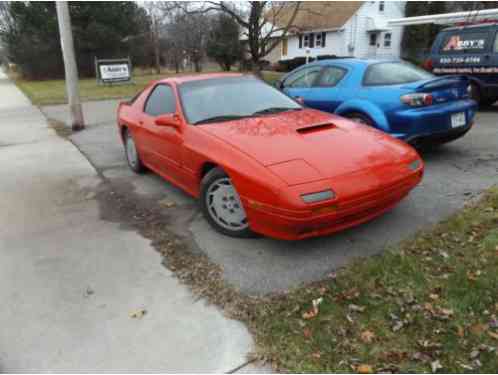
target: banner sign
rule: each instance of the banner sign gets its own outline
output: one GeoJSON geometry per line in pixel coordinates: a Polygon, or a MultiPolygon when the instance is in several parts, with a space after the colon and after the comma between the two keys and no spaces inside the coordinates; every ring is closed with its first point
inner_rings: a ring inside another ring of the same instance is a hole
{"type": "Polygon", "coordinates": [[[115,64],[111,65],[99,65],[101,77],[103,81],[129,80],[130,78],[130,73],[127,64],[115,64]]]}
{"type": "Polygon", "coordinates": [[[96,59],[95,61],[97,78],[100,82],[107,83],[122,82],[126,82],[131,80],[131,64],[129,59],[114,59],[100,60],[96,59]]]}

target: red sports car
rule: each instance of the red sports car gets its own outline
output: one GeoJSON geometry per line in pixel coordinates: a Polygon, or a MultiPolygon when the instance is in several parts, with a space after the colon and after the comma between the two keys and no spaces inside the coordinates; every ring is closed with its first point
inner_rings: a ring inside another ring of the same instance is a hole
{"type": "Polygon", "coordinates": [[[231,236],[246,237],[255,232],[280,239],[293,240],[332,233],[370,220],[392,208],[422,180],[424,163],[413,148],[379,131],[334,115],[305,108],[275,88],[252,76],[226,73],[176,77],[154,82],[129,102],[121,103],[118,110],[118,124],[130,168],[138,173],[148,168],[200,200],[200,207],[207,220],[216,230],[231,236]]]}

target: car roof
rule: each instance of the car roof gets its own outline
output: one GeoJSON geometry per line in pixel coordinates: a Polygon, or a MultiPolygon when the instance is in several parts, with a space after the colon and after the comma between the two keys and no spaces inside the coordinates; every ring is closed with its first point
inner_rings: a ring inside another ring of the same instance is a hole
{"type": "Polygon", "coordinates": [[[496,22],[488,22],[490,23],[485,23],[470,25],[455,26],[446,28],[440,31],[442,32],[458,30],[485,28],[487,28],[498,27],[498,23],[496,22]]]}
{"type": "Polygon", "coordinates": [[[216,78],[233,77],[240,77],[246,75],[241,73],[205,73],[201,74],[190,74],[177,76],[169,77],[155,81],[158,83],[168,83],[174,82],[172,83],[180,84],[185,82],[203,80],[216,78]]]}
{"type": "Polygon", "coordinates": [[[400,60],[392,59],[370,59],[348,58],[338,58],[336,59],[329,59],[319,60],[309,64],[310,65],[329,65],[330,63],[350,65],[355,65],[366,66],[377,63],[384,62],[400,62],[400,60]]]}

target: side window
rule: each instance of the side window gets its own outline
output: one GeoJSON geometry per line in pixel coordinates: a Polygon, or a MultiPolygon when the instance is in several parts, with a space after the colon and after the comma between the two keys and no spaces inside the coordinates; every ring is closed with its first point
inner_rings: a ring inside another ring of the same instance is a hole
{"type": "Polygon", "coordinates": [[[321,67],[316,67],[304,68],[295,73],[291,75],[285,80],[284,85],[285,87],[294,88],[307,88],[311,87],[321,71],[321,67]]]}
{"type": "Polygon", "coordinates": [[[481,32],[476,31],[472,32],[457,32],[449,33],[443,38],[442,43],[440,47],[440,53],[445,54],[470,52],[475,53],[483,51],[487,48],[487,42],[489,36],[487,32],[481,32]]]}
{"type": "Polygon", "coordinates": [[[384,36],[384,47],[388,48],[391,47],[391,38],[392,34],[390,33],[385,33],[384,36]]]}
{"type": "Polygon", "coordinates": [[[145,105],[144,112],[150,115],[155,117],[163,114],[172,113],[176,112],[176,99],[172,89],[169,85],[159,84],[154,88],[152,92],[149,96],[145,105]]]}
{"type": "Polygon", "coordinates": [[[332,66],[328,66],[323,70],[317,83],[317,86],[324,87],[331,87],[336,86],[345,75],[347,71],[342,68],[332,66]]]}

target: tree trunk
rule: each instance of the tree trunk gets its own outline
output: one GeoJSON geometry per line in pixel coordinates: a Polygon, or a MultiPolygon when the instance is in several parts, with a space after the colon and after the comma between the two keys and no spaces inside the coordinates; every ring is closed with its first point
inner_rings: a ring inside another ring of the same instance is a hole
{"type": "Polygon", "coordinates": [[[255,61],[254,58],[251,62],[251,70],[254,75],[260,78],[262,78],[261,66],[260,65],[258,60],[255,61]]]}

